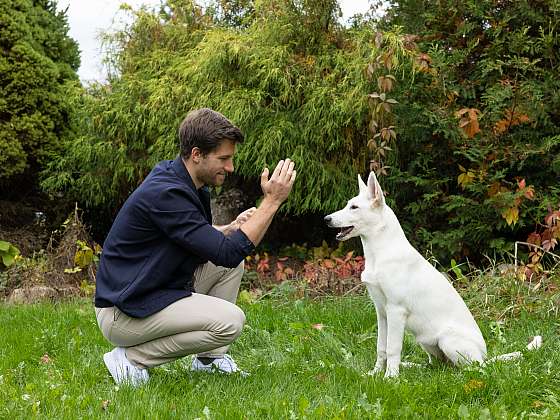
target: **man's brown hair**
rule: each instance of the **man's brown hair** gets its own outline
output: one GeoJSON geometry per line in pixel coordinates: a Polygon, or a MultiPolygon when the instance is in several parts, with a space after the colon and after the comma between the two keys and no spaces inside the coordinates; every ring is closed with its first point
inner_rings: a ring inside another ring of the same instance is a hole
{"type": "Polygon", "coordinates": [[[240,129],[230,122],[226,117],[219,113],[208,108],[203,108],[189,112],[179,127],[180,154],[186,159],[190,156],[193,148],[198,147],[204,156],[217,148],[226,139],[233,141],[235,143],[243,143],[244,137],[240,129]]]}

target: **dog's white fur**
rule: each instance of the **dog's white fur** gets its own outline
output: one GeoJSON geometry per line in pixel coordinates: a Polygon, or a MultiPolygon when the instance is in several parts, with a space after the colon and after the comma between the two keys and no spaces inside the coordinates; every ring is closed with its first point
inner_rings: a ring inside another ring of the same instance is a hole
{"type": "MultiPolygon", "coordinates": [[[[369,176],[367,186],[358,175],[360,193],[349,201],[345,208],[324,217],[329,227],[346,228],[336,238],[342,241],[357,236],[361,238],[365,259],[365,268],[361,277],[375,305],[378,326],[377,349],[377,359],[372,373],[379,373],[385,369],[385,378],[398,376],[401,362],[401,352],[405,328],[412,332],[420,346],[431,356],[457,365],[474,362],[484,363],[486,356],[486,345],[480,329],[463,300],[447,279],[428,262],[408,241],[394,213],[385,202],[384,195],[373,171],[369,176]]],[[[517,352],[493,358],[503,360],[520,357],[521,353],[517,352]]]]}

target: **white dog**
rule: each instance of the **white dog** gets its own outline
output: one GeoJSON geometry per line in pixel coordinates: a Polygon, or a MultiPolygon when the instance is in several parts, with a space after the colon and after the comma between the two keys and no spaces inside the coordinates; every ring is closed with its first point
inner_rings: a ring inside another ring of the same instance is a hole
{"type": "MultiPolygon", "coordinates": [[[[358,175],[360,193],[348,201],[346,208],[324,217],[329,227],[342,228],[336,239],[343,240],[357,236],[361,238],[365,259],[365,268],[361,276],[375,305],[378,326],[377,349],[377,358],[373,373],[379,373],[385,369],[385,378],[398,376],[405,328],[412,332],[420,346],[427,352],[431,363],[431,356],[457,365],[474,362],[484,363],[486,356],[486,344],[478,326],[463,300],[444,275],[435,269],[408,241],[393,211],[386,205],[383,193],[373,171],[366,186],[358,175]]],[[[520,351],[493,358],[503,360],[521,357],[520,351]]],[[[540,346],[541,338],[536,336],[534,341],[527,347],[531,349],[540,346]]]]}

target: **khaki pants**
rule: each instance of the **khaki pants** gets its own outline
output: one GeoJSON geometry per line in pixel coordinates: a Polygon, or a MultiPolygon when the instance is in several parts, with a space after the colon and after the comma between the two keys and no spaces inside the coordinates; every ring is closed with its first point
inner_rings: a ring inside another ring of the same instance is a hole
{"type": "Polygon", "coordinates": [[[145,318],[131,318],[115,307],[103,308],[95,308],[97,321],[104,337],[113,345],[126,348],[126,356],[131,363],[142,368],[148,368],[173,361],[189,354],[197,354],[202,357],[221,357],[226,353],[230,345],[240,334],[245,321],[245,314],[235,303],[244,269],[243,262],[237,267],[232,269],[217,266],[210,262],[198,267],[194,274],[194,284],[196,292],[191,296],[179,300],[158,312],[145,318]]]}

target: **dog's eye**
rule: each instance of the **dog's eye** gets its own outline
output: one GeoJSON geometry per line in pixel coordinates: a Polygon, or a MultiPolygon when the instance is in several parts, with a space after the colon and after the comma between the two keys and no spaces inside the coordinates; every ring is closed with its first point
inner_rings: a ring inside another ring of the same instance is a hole
{"type": "Polygon", "coordinates": [[[351,210],[358,209],[358,206],[354,205],[351,205],[350,208],[351,210]]]}

